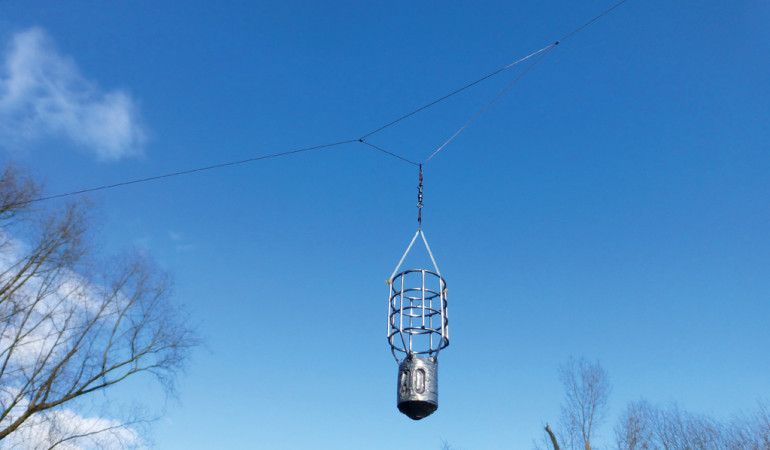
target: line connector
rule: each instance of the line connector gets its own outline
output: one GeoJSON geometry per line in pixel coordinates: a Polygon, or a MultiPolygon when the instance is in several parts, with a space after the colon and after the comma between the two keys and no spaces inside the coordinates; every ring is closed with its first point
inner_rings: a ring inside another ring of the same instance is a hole
{"type": "Polygon", "coordinates": [[[418,212],[418,228],[421,228],[421,211],[423,207],[423,183],[422,164],[419,164],[419,173],[418,196],[418,200],[417,204],[418,212]]]}

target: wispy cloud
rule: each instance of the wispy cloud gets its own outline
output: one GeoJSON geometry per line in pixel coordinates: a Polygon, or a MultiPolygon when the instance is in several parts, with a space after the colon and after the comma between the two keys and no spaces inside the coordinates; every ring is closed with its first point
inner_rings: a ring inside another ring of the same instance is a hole
{"type": "MultiPolygon", "coordinates": [[[[66,450],[115,449],[138,448],[147,448],[137,431],[122,424],[121,422],[100,417],[86,417],[70,409],[63,408],[35,413],[14,432],[10,434],[4,441],[4,448],[26,450],[40,450],[54,448],[66,450]]],[[[16,408],[21,412],[26,408],[27,404],[23,402],[16,408]]],[[[2,421],[8,423],[15,416],[11,415],[2,421]]]]}
{"type": "Polygon", "coordinates": [[[196,249],[195,245],[188,243],[180,233],[173,231],[169,231],[169,237],[171,241],[175,243],[175,248],[177,252],[191,251],[196,249]]]}
{"type": "Polygon", "coordinates": [[[121,158],[140,155],[147,135],[136,104],[129,94],[121,90],[104,91],[94,82],[84,77],[72,59],[58,53],[52,39],[41,28],[33,28],[14,35],[8,45],[0,67],[0,144],[6,147],[27,145],[41,138],[52,138],[65,139],[94,154],[101,160],[117,160],[121,158]]]}

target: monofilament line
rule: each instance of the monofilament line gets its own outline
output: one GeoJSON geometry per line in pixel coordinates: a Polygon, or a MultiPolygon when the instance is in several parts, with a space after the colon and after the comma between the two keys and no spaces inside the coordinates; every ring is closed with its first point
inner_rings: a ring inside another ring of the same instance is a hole
{"type": "Polygon", "coordinates": [[[417,166],[421,165],[406,158],[375,145],[368,142],[362,138],[358,140],[358,141],[379,151],[394,157],[411,164],[417,166]]]}
{"type": "Polygon", "coordinates": [[[213,165],[199,168],[176,172],[118,183],[91,188],[55,195],[43,197],[15,203],[3,206],[3,208],[18,206],[54,199],[77,195],[92,192],[156,180],[211,170],[230,166],[239,165],[262,160],[284,156],[332,147],[350,143],[357,142],[355,139],[310,147],[251,158],[243,160],[213,165]]]}
{"type": "Polygon", "coordinates": [[[429,161],[444,148],[458,135],[505,93],[528,72],[550,52],[559,43],[557,42],[545,48],[541,56],[538,58],[502,90],[474,116],[469,120],[438,148],[426,159],[421,164],[425,164],[429,161]]]}
{"type": "Polygon", "coordinates": [[[428,157],[422,164],[429,161],[493,103],[509,89],[550,52],[556,45],[578,33],[629,0],[621,0],[595,17],[573,30],[558,41],[513,62],[425,105],[402,116],[368,133],[357,139],[353,139],[267,155],[250,158],[243,160],[224,163],[123,182],[38,198],[6,205],[1,208],[5,208],[71,196],[162,179],[216,169],[305,152],[357,142],[362,143],[381,152],[416,166],[421,164],[365,141],[365,139],[438,103],[536,56],[541,55],[534,62],[509,84],[479,112],[467,122],[454,134],[428,157]]]}
{"type": "Polygon", "coordinates": [[[455,95],[469,88],[513,67],[518,64],[527,60],[544,51],[548,50],[552,45],[548,46],[507,65],[452,92],[419,108],[408,113],[364,135],[361,139],[364,139],[381,131],[434,105],[455,95]]]}

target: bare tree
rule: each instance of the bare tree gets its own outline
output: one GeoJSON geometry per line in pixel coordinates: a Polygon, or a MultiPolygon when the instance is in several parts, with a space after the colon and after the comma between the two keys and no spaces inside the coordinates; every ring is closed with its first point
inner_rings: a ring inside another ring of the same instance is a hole
{"type": "Polygon", "coordinates": [[[645,401],[630,402],[615,429],[617,448],[623,450],[687,449],[692,450],[767,450],[770,446],[770,412],[765,404],[761,404],[756,413],[734,416],[731,420],[721,421],[707,415],[694,414],[681,409],[676,405],[665,408],[655,406],[645,401]]]}
{"type": "Polygon", "coordinates": [[[598,362],[591,363],[582,358],[578,360],[570,358],[566,364],[560,368],[560,379],[565,389],[565,401],[561,407],[561,422],[567,433],[571,448],[583,447],[587,450],[591,450],[590,440],[595,427],[601,424],[606,417],[606,410],[610,389],[609,379],[607,374],[598,362]]]}
{"type": "Polygon", "coordinates": [[[629,403],[625,412],[615,429],[616,442],[619,449],[636,450],[651,450],[653,439],[653,424],[656,420],[657,412],[645,401],[629,403]]]}
{"type": "Polygon", "coordinates": [[[128,378],[143,373],[153,375],[165,388],[173,390],[173,382],[196,339],[184,321],[184,317],[169,301],[169,279],[144,256],[132,255],[105,262],[100,261],[95,251],[87,245],[88,206],[83,203],[70,204],[50,212],[27,203],[39,193],[38,185],[12,167],[7,167],[0,178],[0,444],[15,433],[29,432],[34,423],[51,435],[44,440],[48,449],[82,436],[92,438],[101,432],[116,434],[122,423],[111,420],[78,430],[60,423],[71,410],[65,407],[90,394],[104,390],[128,378]]]}
{"type": "Polygon", "coordinates": [[[453,450],[453,448],[447,440],[442,439],[441,444],[440,450],[453,450]]]}
{"type": "Polygon", "coordinates": [[[561,407],[561,433],[556,433],[546,424],[545,429],[549,441],[554,450],[560,450],[559,440],[562,447],[572,450],[579,449],[591,450],[591,438],[595,429],[606,417],[606,410],[610,387],[609,379],[607,374],[598,362],[591,363],[582,358],[578,360],[571,358],[559,369],[559,377],[565,389],[565,399],[561,407]]]}

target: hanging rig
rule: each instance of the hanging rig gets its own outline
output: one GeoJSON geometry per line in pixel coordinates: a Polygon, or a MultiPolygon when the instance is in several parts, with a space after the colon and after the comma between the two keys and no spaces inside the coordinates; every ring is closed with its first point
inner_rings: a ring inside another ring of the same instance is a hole
{"type": "Polygon", "coordinates": [[[392,275],[386,282],[389,286],[388,301],[388,321],[387,338],[399,367],[397,406],[400,411],[415,421],[432,414],[438,408],[438,391],[437,368],[439,351],[449,345],[447,306],[447,289],[421,227],[421,214],[423,206],[423,182],[422,165],[419,166],[418,203],[418,229],[392,275]],[[412,269],[399,272],[401,266],[419,235],[421,237],[435,270],[419,269],[412,269]]]}

